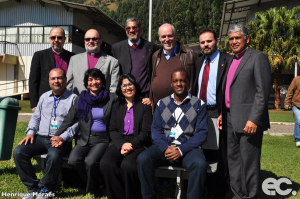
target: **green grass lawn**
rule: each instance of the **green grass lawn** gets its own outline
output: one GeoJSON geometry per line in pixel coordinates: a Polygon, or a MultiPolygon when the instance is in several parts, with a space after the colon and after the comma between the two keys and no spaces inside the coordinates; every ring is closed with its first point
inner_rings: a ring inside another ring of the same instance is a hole
{"type": "Polygon", "coordinates": [[[32,111],[30,105],[30,100],[18,100],[19,102],[19,106],[21,107],[21,111],[20,109],[19,113],[32,113],[32,111]]]}
{"type": "MultiPolygon", "coordinates": [[[[265,195],[261,190],[259,199],[260,198],[272,199],[287,198],[293,199],[300,198],[300,171],[299,167],[300,153],[300,148],[296,148],[294,144],[294,136],[288,136],[280,137],[278,136],[272,136],[268,135],[264,135],[263,141],[261,163],[261,171],[260,186],[264,180],[271,177],[277,179],[284,177],[289,178],[293,184],[288,186],[284,184],[281,187],[282,189],[291,188],[297,192],[296,197],[291,194],[283,197],[275,196],[272,197],[265,195]]],[[[22,184],[15,168],[15,165],[13,159],[6,161],[0,161],[0,195],[2,192],[15,193],[26,193],[27,191],[26,187],[22,184]]],[[[92,199],[94,195],[86,195],[84,189],[71,187],[63,183],[57,185],[57,190],[55,190],[56,198],[75,198],[92,199]]],[[[24,131],[26,130],[28,123],[26,122],[18,122],[17,125],[13,148],[15,148],[19,142],[24,136],[24,131]]],[[[173,186],[174,182],[172,180],[171,184],[165,192],[158,192],[158,198],[162,199],[173,198],[174,194],[173,186]]],[[[37,165],[36,160],[31,160],[35,168],[38,178],[42,178],[42,172],[37,165]]],[[[227,199],[232,198],[232,193],[229,193],[227,199]]]]}
{"type": "Polygon", "coordinates": [[[285,110],[281,109],[279,110],[273,109],[275,110],[269,110],[269,117],[271,122],[295,122],[295,117],[294,119],[292,110],[285,110]]]}

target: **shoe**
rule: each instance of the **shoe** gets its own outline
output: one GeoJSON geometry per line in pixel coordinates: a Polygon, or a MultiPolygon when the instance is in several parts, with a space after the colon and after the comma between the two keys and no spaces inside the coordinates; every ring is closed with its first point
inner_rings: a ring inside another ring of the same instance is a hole
{"type": "Polygon", "coordinates": [[[296,141],[296,146],[299,147],[300,147],[300,141],[298,141],[297,143],[296,141]]]}
{"type": "Polygon", "coordinates": [[[23,197],[21,198],[24,199],[36,199],[36,198],[38,194],[38,192],[28,192],[28,194],[27,194],[23,197]]]}
{"type": "Polygon", "coordinates": [[[43,187],[40,192],[36,198],[37,199],[48,199],[54,197],[54,193],[51,192],[47,187],[43,187]]]}

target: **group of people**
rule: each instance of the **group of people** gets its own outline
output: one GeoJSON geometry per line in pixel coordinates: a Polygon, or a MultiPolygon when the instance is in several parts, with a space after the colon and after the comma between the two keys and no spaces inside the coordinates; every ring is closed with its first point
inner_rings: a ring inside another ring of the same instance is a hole
{"type": "Polygon", "coordinates": [[[248,31],[243,25],[237,24],[231,26],[228,31],[229,43],[234,55],[223,53],[218,50],[218,42],[216,32],[210,28],[203,28],[199,34],[200,51],[184,46],[177,41],[175,29],[171,24],[162,24],[157,32],[162,48],[140,37],[142,30],[140,21],[136,18],[128,18],[125,24],[125,29],[128,39],[112,45],[112,56],[105,54],[100,48],[102,41],[99,32],[93,29],[87,31],[84,37],[86,52],[75,55],[62,48],[66,39],[64,30],[55,27],[50,33],[51,48],[37,52],[33,56],[29,81],[30,100],[33,114],[26,131],[26,136],[14,151],[13,155],[19,176],[28,189],[28,194],[23,198],[47,198],[54,189],[63,163],[63,157],[70,152],[68,163],[86,184],[86,192],[94,194],[95,198],[100,198],[103,194],[100,188],[105,185],[108,199],[148,199],[157,198],[156,192],[155,169],[161,166],[178,165],[187,169],[189,173],[187,189],[187,198],[201,198],[205,186],[213,194],[213,198],[225,198],[230,186],[236,198],[258,198],[259,184],[260,159],[263,131],[270,127],[267,106],[269,93],[271,88],[271,75],[269,62],[267,56],[261,52],[248,47],[249,40],[248,31]],[[217,118],[217,125],[220,130],[219,147],[218,151],[206,150],[201,148],[208,135],[208,118],[217,118]],[[38,179],[30,162],[33,156],[47,153],[46,164],[43,178],[38,179]],[[218,161],[217,173],[210,175],[206,174],[208,160],[218,161]],[[76,141],[76,146],[71,150],[73,137],[76,141]]]}

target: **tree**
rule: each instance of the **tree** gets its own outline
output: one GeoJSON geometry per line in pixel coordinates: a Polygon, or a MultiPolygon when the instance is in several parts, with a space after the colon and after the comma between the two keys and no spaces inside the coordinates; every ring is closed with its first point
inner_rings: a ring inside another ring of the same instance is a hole
{"type": "Polygon", "coordinates": [[[288,11],[286,7],[276,8],[271,8],[265,12],[261,12],[255,13],[255,20],[248,23],[249,26],[250,46],[255,49],[262,51],[267,54],[270,62],[272,72],[274,72],[274,82],[273,86],[275,90],[275,100],[274,105],[278,110],[281,106],[280,105],[281,74],[283,69],[288,69],[293,67],[293,61],[295,57],[300,58],[300,39],[296,36],[300,34],[300,20],[297,19],[297,14],[300,13],[300,6],[292,8],[294,9],[288,11]]]}

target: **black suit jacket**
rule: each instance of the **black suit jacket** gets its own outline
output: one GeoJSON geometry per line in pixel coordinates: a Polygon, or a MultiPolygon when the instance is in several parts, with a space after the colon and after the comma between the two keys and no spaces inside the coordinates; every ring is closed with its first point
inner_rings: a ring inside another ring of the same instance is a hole
{"type": "MultiPolygon", "coordinates": [[[[144,104],[140,100],[135,102],[133,106],[134,124],[134,138],[131,144],[134,149],[139,148],[144,146],[147,147],[151,146],[151,137],[152,113],[152,107],[144,104]]],[[[122,145],[126,142],[123,138],[124,126],[124,120],[126,112],[127,104],[125,103],[120,104],[119,102],[115,102],[112,108],[112,113],[110,123],[110,138],[112,139],[112,143],[116,146],[118,150],[121,150],[122,145]]]]}
{"type": "MultiPolygon", "coordinates": [[[[56,67],[55,63],[55,59],[53,54],[52,48],[47,49],[35,52],[32,59],[29,78],[29,92],[31,108],[32,108],[36,107],[38,102],[41,95],[51,89],[49,85],[49,74],[52,69],[56,67]]],[[[72,56],[76,54],[66,50],[64,50],[67,67],[69,65],[70,57],[72,56]]]]}
{"type": "MultiPolygon", "coordinates": [[[[216,86],[216,98],[218,113],[219,115],[222,111],[222,102],[223,98],[222,91],[222,80],[227,69],[229,67],[232,60],[233,56],[226,53],[224,53],[220,52],[219,60],[218,65],[217,79],[216,86]]],[[[203,63],[205,59],[205,56],[201,56],[196,62],[195,66],[196,68],[196,72],[194,84],[193,89],[193,95],[197,97],[198,97],[198,79],[200,71],[202,67],[203,63]]]]}
{"type": "MultiPolygon", "coordinates": [[[[131,73],[132,68],[132,64],[130,51],[129,47],[128,40],[124,40],[122,41],[112,45],[112,55],[117,59],[118,59],[120,66],[120,74],[124,74],[131,73]]],[[[147,70],[148,78],[148,79],[150,83],[152,72],[152,54],[160,48],[157,45],[142,38],[140,39],[144,42],[145,48],[145,65],[147,70]]]]}

